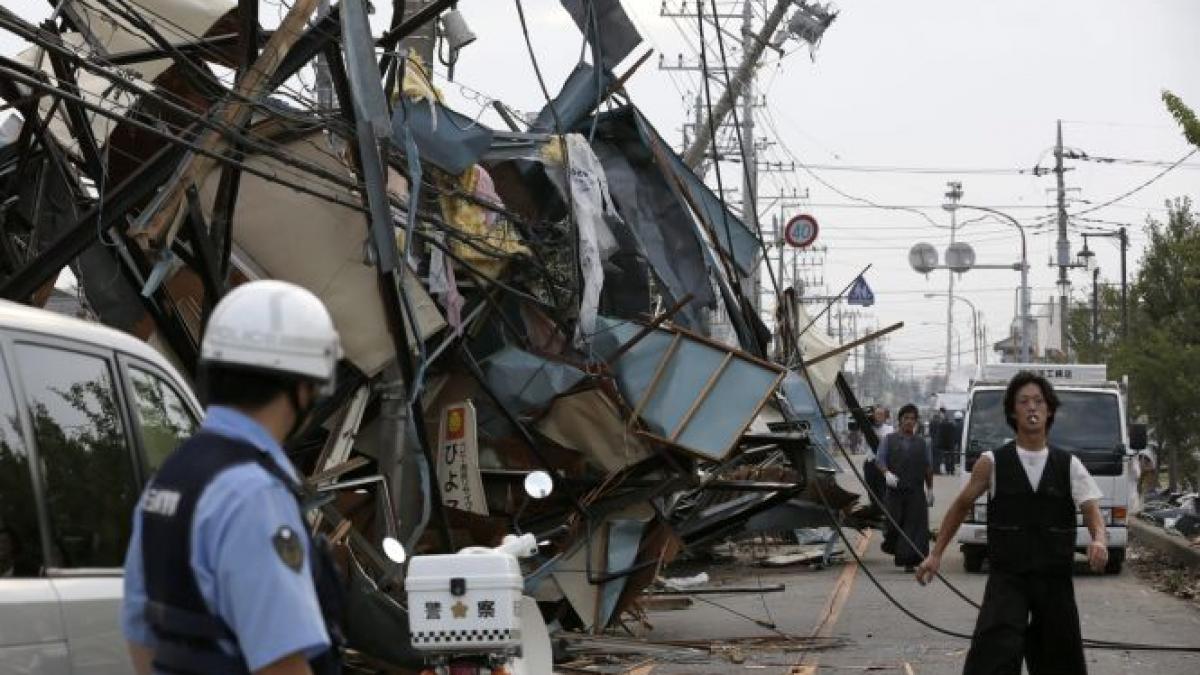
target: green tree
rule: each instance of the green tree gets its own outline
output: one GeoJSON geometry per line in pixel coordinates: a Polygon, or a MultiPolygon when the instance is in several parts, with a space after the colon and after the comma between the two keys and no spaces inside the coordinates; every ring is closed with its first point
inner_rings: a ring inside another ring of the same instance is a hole
{"type": "Polygon", "coordinates": [[[1162,97],[1167,108],[1180,125],[1188,142],[1200,149],[1200,121],[1192,110],[1178,97],[1169,91],[1164,91],[1162,97]]]}
{"type": "Polygon", "coordinates": [[[1130,374],[1135,412],[1147,415],[1164,451],[1171,488],[1176,489],[1185,475],[1191,482],[1196,479],[1194,454],[1200,447],[1200,339],[1196,326],[1200,325],[1200,221],[1189,200],[1184,198],[1167,201],[1168,214],[1165,222],[1149,221],[1146,231],[1149,238],[1131,294],[1130,338],[1113,346],[1110,361],[1116,374],[1130,374]]]}
{"type": "Polygon", "coordinates": [[[1097,294],[1098,308],[1094,311],[1091,299],[1091,287],[1087,287],[1090,299],[1086,302],[1077,302],[1072,305],[1068,314],[1068,337],[1072,349],[1078,356],[1078,361],[1084,363],[1107,363],[1111,361],[1122,340],[1120,284],[1101,279],[1097,294]]]}

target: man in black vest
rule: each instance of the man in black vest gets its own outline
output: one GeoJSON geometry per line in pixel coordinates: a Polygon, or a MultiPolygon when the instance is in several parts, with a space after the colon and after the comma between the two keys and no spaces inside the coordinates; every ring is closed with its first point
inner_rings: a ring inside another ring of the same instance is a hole
{"type": "Polygon", "coordinates": [[[916,571],[917,580],[924,585],[937,574],[943,554],[978,497],[988,492],[988,551],[991,568],[983,602],[964,669],[965,674],[1019,675],[1023,659],[1031,675],[1073,675],[1087,673],[1072,578],[1077,507],[1092,537],[1087,552],[1090,569],[1100,573],[1107,563],[1107,537],[1098,504],[1102,493],[1077,457],[1047,445],[1047,436],[1059,403],[1050,382],[1026,370],[1011,379],[1003,399],[1007,423],[1017,432],[1016,441],[982,454],[975,464],[968,484],[947,510],[933,550],[916,571]]]}
{"type": "Polygon", "coordinates": [[[201,345],[200,382],[208,407],[202,428],[165,460],[146,488],[138,505],[126,560],[122,626],[137,673],[207,674],[332,675],[340,672],[340,586],[326,549],[310,538],[299,503],[299,477],[281,445],[301,428],[320,395],[330,393],[341,345],[331,317],[319,299],[305,289],[280,281],[253,281],[232,290],[213,310],[201,345]]]}

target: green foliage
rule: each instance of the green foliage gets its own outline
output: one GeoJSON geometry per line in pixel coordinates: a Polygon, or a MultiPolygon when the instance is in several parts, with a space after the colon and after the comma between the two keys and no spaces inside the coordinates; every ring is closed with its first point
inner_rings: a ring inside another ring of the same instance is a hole
{"type": "Polygon", "coordinates": [[[1128,339],[1111,344],[1111,362],[1117,374],[1129,373],[1132,383],[1134,412],[1147,415],[1166,452],[1172,486],[1178,485],[1179,479],[1196,480],[1193,452],[1200,448],[1200,354],[1200,333],[1195,329],[1200,323],[1200,221],[1189,199],[1167,201],[1168,216],[1165,222],[1149,221],[1145,230],[1149,238],[1131,294],[1130,334],[1128,339]]]}
{"type": "Polygon", "coordinates": [[[1200,121],[1192,110],[1178,97],[1169,91],[1164,90],[1161,97],[1172,115],[1183,129],[1184,134],[1189,143],[1200,148],[1200,121]]]}
{"type": "Polygon", "coordinates": [[[1149,241],[1129,291],[1129,319],[1128,338],[1122,338],[1119,285],[1107,284],[1099,289],[1095,339],[1091,302],[1074,304],[1069,313],[1068,335],[1082,362],[1107,362],[1111,377],[1130,376],[1132,414],[1146,416],[1165,453],[1160,459],[1167,463],[1172,486],[1178,486],[1181,478],[1194,483],[1198,480],[1193,452],[1200,449],[1200,329],[1200,220],[1187,198],[1167,201],[1168,216],[1164,222],[1149,221],[1146,228],[1149,241]]]}
{"type": "MultiPolygon", "coordinates": [[[[1068,313],[1068,336],[1073,350],[1077,353],[1079,362],[1088,363],[1108,363],[1114,355],[1114,349],[1121,340],[1121,302],[1119,282],[1101,278],[1097,295],[1099,309],[1094,317],[1091,301],[1074,303],[1068,313]],[[1097,326],[1093,332],[1093,318],[1097,326]]],[[[1088,286],[1089,296],[1092,289],[1088,286]]]]}

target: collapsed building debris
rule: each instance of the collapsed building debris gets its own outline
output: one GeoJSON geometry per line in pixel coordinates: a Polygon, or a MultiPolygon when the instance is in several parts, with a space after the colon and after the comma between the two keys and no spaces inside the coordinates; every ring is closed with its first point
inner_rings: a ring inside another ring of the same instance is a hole
{"type": "MultiPolygon", "coordinates": [[[[598,633],[616,622],[679,552],[733,535],[832,525],[827,509],[845,515],[857,499],[833,484],[832,431],[816,400],[835,386],[861,415],[840,370],[845,354],[831,356],[811,383],[803,362],[836,346],[798,342],[806,326],[794,316],[769,361],[771,334],[742,290],[757,272],[763,242],[686,165],[631,102],[601,109],[623,86],[611,70],[641,42],[617,2],[603,2],[600,72],[583,62],[527,130],[490,129],[446,106],[421,60],[396,45],[454,3],[440,0],[409,16],[398,1],[392,29],[372,36],[364,0],[342,0],[318,17],[316,0],[296,0],[273,31],[262,30],[255,0],[65,0],[53,20],[37,26],[0,7],[0,28],[31,44],[17,58],[0,57],[0,96],[11,113],[0,122],[0,296],[42,306],[65,268],[77,279],[92,318],[148,340],[187,373],[195,373],[197,349],[209,312],[225,291],[250,279],[279,278],[307,287],[327,303],[345,344],[337,389],[291,452],[321,504],[313,526],[331,536],[349,581],[349,645],[376,664],[412,665],[399,569],[379,549],[386,535],[417,554],[493,544],[514,525],[551,542],[525,571],[525,589],[560,626],[598,633]],[[336,96],[330,109],[302,98],[289,84],[298,71],[319,66],[336,96]],[[519,482],[535,468],[550,471],[558,488],[546,503],[528,503],[519,482]],[[728,343],[711,333],[713,315],[726,316],[733,330],[728,343]]],[[[581,2],[564,0],[567,11],[580,22],[581,2]]]]}

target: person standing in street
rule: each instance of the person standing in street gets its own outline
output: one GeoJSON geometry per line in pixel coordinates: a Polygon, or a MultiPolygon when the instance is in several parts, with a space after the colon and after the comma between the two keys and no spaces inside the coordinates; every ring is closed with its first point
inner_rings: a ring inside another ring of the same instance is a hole
{"type": "MultiPolygon", "coordinates": [[[[884,506],[885,491],[886,487],[883,474],[876,461],[877,450],[882,444],[887,435],[892,432],[892,427],[886,421],[889,413],[886,407],[876,406],[871,413],[871,421],[878,443],[876,447],[871,447],[864,433],[862,443],[866,457],[863,464],[863,476],[870,492],[869,496],[874,509],[881,514],[884,506]]],[[[887,527],[885,522],[884,529],[886,537],[887,527]]]]}
{"type": "Polygon", "coordinates": [[[1060,403],[1051,384],[1042,377],[1024,370],[1013,377],[1004,394],[1005,421],[1016,431],[1016,440],[981,455],[972,468],[970,480],[947,510],[932,552],[917,569],[916,580],[924,586],[938,573],[942,555],[979,496],[989,493],[987,529],[990,574],[964,669],[966,675],[995,674],[1020,674],[1023,659],[1031,675],[1082,675],[1086,669],[1079,618],[1073,590],[1072,568],[1075,546],[1076,508],[1080,509],[1092,539],[1086,551],[1092,571],[1103,571],[1107,562],[1107,535],[1099,508],[1102,493],[1079,459],[1063,450],[1049,446],[1047,436],[1060,403]]]}
{"type": "Polygon", "coordinates": [[[946,470],[947,474],[952,475],[955,473],[959,460],[962,456],[962,436],[964,424],[964,413],[960,409],[954,412],[953,424],[948,424],[950,437],[944,440],[944,457],[946,461],[946,470]]]}
{"type": "Polygon", "coordinates": [[[890,434],[881,445],[876,461],[884,473],[887,490],[886,504],[897,525],[891,525],[886,536],[890,541],[890,547],[894,555],[895,564],[910,572],[924,559],[929,549],[928,510],[933,504],[932,479],[933,474],[929,447],[916,431],[920,415],[915,405],[907,404],[899,410],[900,431],[890,434]]]}
{"type": "Polygon", "coordinates": [[[943,425],[949,422],[944,408],[939,408],[934,414],[929,423],[929,444],[931,452],[932,464],[935,473],[940,473],[942,468],[943,460],[943,446],[941,443],[940,433],[943,425]]]}
{"type": "Polygon", "coordinates": [[[247,282],[228,293],[214,308],[202,341],[199,368],[200,391],[208,407],[201,429],[167,458],[145,490],[134,513],[133,531],[125,562],[122,628],[138,675],[160,672],[184,674],[247,673],[274,675],[323,675],[340,673],[340,586],[323,540],[310,539],[299,504],[299,476],[281,446],[303,427],[320,396],[330,394],[341,347],[330,313],[316,296],[301,287],[276,280],[247,282]]]}

